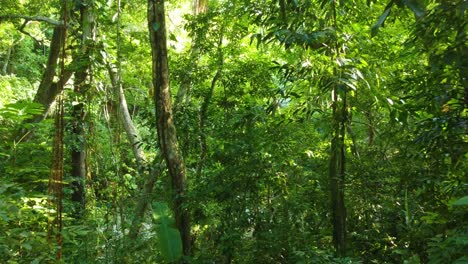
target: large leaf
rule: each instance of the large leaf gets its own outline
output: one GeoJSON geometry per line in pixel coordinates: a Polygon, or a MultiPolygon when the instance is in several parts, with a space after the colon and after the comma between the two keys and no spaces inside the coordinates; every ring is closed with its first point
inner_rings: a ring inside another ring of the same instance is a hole
{"type": "Polygon", "coordinates": [[[172,213],[170,209],[166,203],[163,203],[157,202],[153,204],[153,219],[159,224],[175,227],[175,222],[173,218],[172,217],[172,213]]]}
{"type": "Polygon", "coordinates": [[[182,243],[179,231],[177,229],[170,227],[166,225],[158,225],[156,229],[159,244],[158,244],[162,254],[166,262],[174,262],[180,259],[182,255],[182,243]]]}
{"type": "Polygon", "coordinates": [[[384,23],[386,19],[390,13],[392,7],[394,3],[394,1],[392,0],[387,5],[384,11],[375,24],[372,26],[371,31],[371,35],[372,37],[376,35],[380,27],[383,26],[384,23]]]}
{"type": "Polygon", "coordinates": [[[465,196],[452,203],[452,205],[456,205],[459,206],[464,205],[468,205],[468,196],[465,196]]]}
{"type": "Polygon", "coordinates": [[[174,222],[171,216],[171,212],[166,203],[156,203],[153,205],[154,209],[153,217],[156,222],[156,230],[159,248],[163,257],[165,261],[169,263],[174,262],[178,260],[182,257],[182,242],[180,234],[178,230],[173,226],[174,222]]]}
{"type": "Polygon", "coordinates": [[[8,104],[1,108],[0,109],[0,117],[16,121],[21,121],[25,119],[31,118],[35,115],[43,114],[42,113],[44,108],[41,104],[33,102],[17,102],[15,103],[8,104]]]}
{"type": "Polygon", "coordinates": [[[422,17],[425,13],[425,9],[421,3],[417,0],[402,0],[403,4],[407,6],[415,15],[417,18],[422,17]]]}

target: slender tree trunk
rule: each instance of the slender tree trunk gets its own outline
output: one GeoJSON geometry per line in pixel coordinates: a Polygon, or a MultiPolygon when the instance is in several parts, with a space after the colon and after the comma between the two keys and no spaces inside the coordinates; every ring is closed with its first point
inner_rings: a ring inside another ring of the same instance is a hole
{"type": "MultiPolygon", "coordinates": [[[[61,47],[63,44],[65,38],[66,30],[64,25],[61,24],[54,27],[53,34],[51,41],[47,64],[37,91],[33,100],[33,102],[41,104],[44,106],[42,113],[34,116],[30,119],[24,121],[27,123],[37,123],[45,119],[50,111],[50,109],[57,96],[63,89],[64,84],[71,78],[73,72],[65,70],[61,73],[59,81],[55,82],[53,81],[56,76],[57,65],[60,54],[61,47]]],[[[21,129],[18,133],[17,138],[21,138],[25,140],[29,139],[33,133],[29,133],[27,130],[21,129]]]]}
{"type": "Polygon", "coordinates": [[[184,161],[179,148],[173,117],[172,110],[167,51],[164,0],[148,0],[148,23],[152,54],[152,61],[154,94],[154,98],[156,109],[156,116],[159,146],[162,154],[166,162],[171,180],[173,191],[173,207],[175,214],[176,225],[181,234],[184,254],[191,255],[191,241],[189,213],[185,205],[186,193],[186,171],[184,161]]]}
{"type": "Polygon", "coordinates": [[[203,102],[200,108],[199,117],[199,126],[200,132],[199,136],[200,152],[199,159],[197,163],[196,175],[200,178],[202,171],[206,158],[208,151],[208,147],[206,141],[205,123],[207,118],[208,108],[212,98],[214,90],[216,86],[217,82],[221,76],[223,68],[224,62],[223,53],[221,47],[223,39],[223,35],[222,33],[219,39],[217,51],[218,55],[218,60],[217,62],[218,68],[212,80],[211,84],[210,89],[203,102]]]}
{"type": "Polygon", "coordinates": [[[137,238],[142,224],[144,219],[145,213],[152,199],[151,199],[154,186],[158,175],[160,175],[160,167],[159,160],[160,159],[156,158],[154,171],[150,171],[149,174],[144,183],[141,196],[137,203],[136,208],[129,233],[128,237],[130,242],[133,243],[137,238]]]}
{"type": "Polygon", "coordinates": [[[142,191],[137,203],[135,211],[133,215],[132,223],[128,235],[128,240],[130,243],[130,248],[134,248],[137,237],[144,219],[145,213],[151,201],[153,189],[158,175],[160,174],[160,167],[158,161],[158,166],[154,166],[154,171],[149,171],[147,161],[140,143],[140,138],[131,118],[128,108],[122,84],[121,65],[121,41],[121,28],[120,24],[121,4],[120,0],[117,0],[117,21],[116,25],[117,29],[117,37],[116,41],[117,47],[117,65],[113,66],[111,63],[107,63],[107,67],[113,88],[115,96],[119,102],[118,109],[118,118],[122,124],[126,132],[129,143],[131,144],[133,153],[137,162],[140,177],[146,177],[144,183],[141,187],[142,191]]]}
{"type": "Polygon", "coordinates": [[[333,242],[337,255],[344,256],[346,251],[346,210],[344,200],[345,161],[345,145],[344,140],[346,128],[345,117],[346,112],[345,105],[346,101],[343,97],[341,102],[339,102],[337,93],[338,89],[334,88],[333,103],[332,108],[333,128],[331,146],[329,174],[330,188],[331,192],[333,235],[333,242]]]}
{"type": "MultiPolygon", "coordinates": [[[[195,35],[192,42],[190,53],[190,63],[191,61],[190,67],[186,72],[185,76],[181,80],[180,86],[176,98],[175,107],[177,108],[184,104],[188,104],[190,101],[190,91],[192,87],[192,77],[193,71],[197,66],[199,60],[200,54],[199,48],[200,36],[195,35]]],[[[193,0],[192,11],[192,15],[196,16],[203,13],[206,13],[208,9],[208,0],[193,0]]]]}
{"type": "Polygon", "coordinates": [[[12,51],[13,51],[15,44],[13,40],[12,43],[8,48],[7,54],[5,60],[2,70],[2,74],[5,75],[7,74],[12,51]]]}
{"type": "Polygon", "coordinates": [[[65,84],[72,75],[72,71],[65,71],[62,75],[63,80],[59,80],[58,82],[54,82],[53,80],[56,75],[57,64],[60,53],[60,49],[62,44],[63,35],[65,34],[65,30],[64,26],[55,26],[53,31],[53,35],[51,40],[50,49],[49,55],[45,70],[40,84],[35,96],[33,100],[34,102],[42,104],[44,107],[43,113],[34,117],[29,121],[34,123],[42,121],[47,115],[53,102],[55,101],[56,96],[60,93],[63,88],[61,84],[65,84]]]}
{"type": "MultiPolygon", "coordinates": [[[[50,46],[50,50],[46,68],[37,92],[34,98],[34,102],[45,104],[49,103],[50,93],[50,87],[52,86],[54,77],[56,76],[56,70],[61,48],[61,43],[62,37],[66,29],[62,26],[55,26],[54,28],[50,46]]],[[[45,105],[46,107],[49,105],[45,105]]]]}
{"type": "Polygon", "coordinates": [[[208,0],[193,0],[193,6],[192,4],[193,12],[192,10],[193,15],[198,15],[198,14],[207,12],[208,8],[208,0]]]}
{"type": "Polygon", "coordinates": [[[139,171],[142,172],[143,167],[146,166],[146,158],[142,149],[141,144],[140,138],[131,118],[128,108],[127,103],[121,81],[121,77],[118,71],[109,64],[107,66],[109,74],[114,91],[115,96],[117,97],[119,102],[118,109],[118,117],[124,128],[126,132],[128,140],[132,147],[132,150],[138,166],[139,166],[139,171]]]}
{"type": "MultiPolygon", "coordinates": [[[[329,177],[331,194],[333,234],[333,241],[337,256],[344,257],[346,254],[346,209],[344,200],[345,190],[346,156],[345,140],[347,120],[347,97],[346,86],[338,80],[341,79],[341,69],[335,67],[333,72],[335,79],[332,94],[332,124],[333,129],[332,134],[329,173],[329,177]]],[[[337,19],[337,7],[336,0],[331,1],[333,25],[338,30],[337,19]]],[[[340,50],[337,41],[331,51],[331,60],[333,64],[336,59],[340,57],[340,50]]]]}
{"type": "Polygon", "coordinates": [[[368,146],[373,146],[374,142],[375,135],[374,124],[374,119],[373,115],[372,110],[369,110],[365,113],[368,120],[368,146]]]}
{"type": "Polygon", "coordinates": [[[86,144],[85,121],[86,112],[85,111],[85,101],[86,93],[90,85],[90,73],[91,64],[90,59],[92,42],[94,37],[95,24],[93,10],[94,1],[82,1],[79,7],[80,14],[81,38],[81,46],[79,52],[75,56],[79,68],[75,71],[75,81],[74,92],[79,101],[73,106],[72,115],[72,130],[75,137],[75,145],[71,152],[71,169],[73,180],[71,184],[73,189],[72,196],[72,201],[79,203],[77,215],[81,215],[85,207],[85,181],[87,173],[86,170],[86,144]]]}
{"type": "Polygon", "coordinates": [[[108,69],[112,85],[113,85],[114,92],[119,101],[118,114],[120,121],[123,125],[127,135],[128,140],[132,147],[133,153],[136,159],[139,168],[138,169],[140,176],[147,176],[144,183],[141,194],[138,201],[128,236],[130,242],[132,247],[134,246],[133,242],[137,239],[141,226],[144,220],[145,213],[151,201],[151,196],[157,177],[160,173],[158,165],[156,170],[147,172],[147,161],[140,143],[139,135],[130,116],[121,82],[121,77],[118,71],[117,71],[108,63],[108,69]]]}

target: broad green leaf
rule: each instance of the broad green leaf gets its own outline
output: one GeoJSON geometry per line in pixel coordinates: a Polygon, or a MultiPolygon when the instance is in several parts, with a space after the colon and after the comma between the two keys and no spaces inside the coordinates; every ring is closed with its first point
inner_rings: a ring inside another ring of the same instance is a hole
{"type": "Polygon", "coordinates": [[[384,23],[386,19],[390,13],[391,9],[393,5],[393,0],[386,6],[386,8],[375,24],[372,26],[371,31],[371,35],[372,37],[376,35],[380,27],[383,26],[384,23]]]}
{"type": "Polygon", "coordinates": [[[468,205],[468,196],[465,196],[452,203],[452,205],[460,206],[463,205],[468,205]]]}
{"type": "Polygon", "coordinates": [[[421,1],[415,0],[402,0],[403,4],[407,6],[416,16],[417,17],[421,17],[424,15],[425,11],[425,9],[420,2],[421,1]]]}
{"type": "Polygon", "coordinates": [[[182,243],[179,231],[177,229],[170,227],[166,225],[161,224],[156,227],[157,236],[161,252],[166,262],[172,262],[176,261],[182,257],[182,243]]]}
{"type": "Polygon", "coordinates": [[[23,248],[29,251],[31,251],[32,250],[32,246],[28,243],[23,243],[22,246],[23,248]]]}
{"type": "Polygon", "coordinates": [[[18,102],[14,103],[5,105],[3,108],[0,108],[0,116],[4,118],[14,119],[19,121],[25,119],[30,118],[36,115],[42,114],[43,108],[42,104],[31,102],[18,102]]]}
{"type": "Polygon", "coordinates": [[[166,262],[172,262],[176,261],[182,257],[182,244],[181,237],[179,231],[175,227],[174,221],[171,215],[171,211],[166,203],[154,203],[153,206],[154,210],[153,217],[157,225],[156,230],[158,240],[158,244],[162,254],[166,262]]]}
{"type": "Polygon", "coordinates": [[[166,203],[154,203],[153,206],[153,211],[154,209],[153,216],[154,220],[159,223],[164,225],[171,226],[175,226],[175,222],[172,218],[171,213],[171,211],[166,203]]]}

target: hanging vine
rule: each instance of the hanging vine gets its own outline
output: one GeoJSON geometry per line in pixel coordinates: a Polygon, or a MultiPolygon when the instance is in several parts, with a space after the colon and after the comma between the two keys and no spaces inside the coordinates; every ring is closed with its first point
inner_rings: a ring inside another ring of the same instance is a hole
{"type": "MultiPolygon", "coordinates": [[[[50,247],[54,238],[55,238],[57,248],[56,257],[59,262],[62,258],[62,247],[63,239],[62,235],[63,221],[63,198],[64,152],[64,113],[63,96],[59,94],[56,101],[55,124],[55,131],[53,143],[53,153],[51,170],[49,179],[48,196],[49,208],[54,208],[49,213],[54,212],[53,216],[49,215],[48,232],[48,239],[49,245],[50,247]]],[[[61,38],[61,72],[60,91],[63,91],[66,82],[64,77],[65,69],[65,60],[66,54],[65,49],[67,22],[67,11],[66,0],[63,3],[63,13],[64,27],[61,38]]]]}

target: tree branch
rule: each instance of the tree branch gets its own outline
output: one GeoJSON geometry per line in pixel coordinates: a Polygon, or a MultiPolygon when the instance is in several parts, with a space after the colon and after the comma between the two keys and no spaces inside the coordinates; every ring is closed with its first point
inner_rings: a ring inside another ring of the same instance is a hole
{"type": "Polygon", "coordinates": [[[64,22],[62,21],[56,20],[43,16],[32,16],[20,15],[16,15],[12,14],[14,15],[4,15],[0,16],[0,22],[5,21],[3,20],[19,19],[23,19],[27,21],[34,21],[45,22],[55,26],[64,26],[64,22]]]}
{"type": "Polygon", "coordinates": [[[18,30],[22,33],[28,36],[34,40],[37,44],[42,45],[43,45],[43,40],[39,40],[35,38],[32,34],[28,32],[24,29],[25,27],[28,23],[28,22],[26,19],[23,24],[20,26],[18,30]]]}

